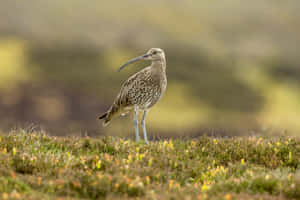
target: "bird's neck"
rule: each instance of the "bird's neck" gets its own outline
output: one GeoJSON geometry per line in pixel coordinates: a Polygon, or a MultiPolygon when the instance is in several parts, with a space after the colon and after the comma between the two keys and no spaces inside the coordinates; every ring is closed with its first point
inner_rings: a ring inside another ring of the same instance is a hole
{"type": "Polygon", "coordinates": [[[157,74],[155,73],[159,74],[164,75],[166,74],[166,60],[164,59],[162,60],[153,60],[151,65],[152,71],[152,73],[157,74]]]}

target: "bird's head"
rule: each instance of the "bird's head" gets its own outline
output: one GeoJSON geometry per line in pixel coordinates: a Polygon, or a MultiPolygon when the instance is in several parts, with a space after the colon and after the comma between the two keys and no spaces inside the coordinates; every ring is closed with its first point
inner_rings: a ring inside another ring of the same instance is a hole
{"type": "Polygon", "coordinates": [[[151,49],[147,51],[147,53],[141,56],[134,58],[130,60],[120,67],[118,71],[120,71],[126,66],[129,64],[134,62],[138,60],[146,60],[157,61],[161,61],[165,60],[165,55],[163,50],[159,48],[151,48],[151,49]]]}
{"type": "Polygon", "coordinates": [[[145,54],[149,56],[146,57],[146,60],[156,61],[159,60],[157,61],[163,60],[165,59],[165,55],[163,50],[159,48],[152,48],[145,54]]]}

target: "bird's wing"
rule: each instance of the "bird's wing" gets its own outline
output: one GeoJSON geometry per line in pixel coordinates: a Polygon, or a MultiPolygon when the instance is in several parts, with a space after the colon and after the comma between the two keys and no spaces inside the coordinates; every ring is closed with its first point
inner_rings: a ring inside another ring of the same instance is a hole
{"type": "Polygon", "coordinates": [[[143,80],[149,75],[150,71],[150,67],[147,67],[142,70],[136,73],[130,77],[123,83],[119,93],[115,99],[114,102],[110,108],[110,111],[109,111],[111,114],[116,113],[122,112],[123,108],[130,107],[132,107],[130,99],[130,93],[135,91],[137,90],[139,86],[141,81],[139,80],[143,80]]]}
{"type": "Polygon", "coordinates": [[[141,81],[145,80],[147,76],[149,76],[150,71],[150,67],[147,67],[142,70],[136,73],[127,79],[122,85],[120,92],[118,96],[119,99],[118,100],[125,106],[130,106],[132,105],[128,105],[129,92],[134,91],[138,89],[141,83],[141,81]]]}
{"type": "Polygon", "coordinates": [[[134,105],[131,105],[130,97],[130,93],[134,92],[139,88],[141,81],[145,79],[150,73],[150,67],[147,67],[142,70],[136,73],[130,77],[123,83],[119,93],[111,106],[108,111],[98,118],[103,119],[105,119],[103,123],[105,127],[110,121],[113,117],[123,113],[124,112],[124,108],[130,108],[134,105]]]}

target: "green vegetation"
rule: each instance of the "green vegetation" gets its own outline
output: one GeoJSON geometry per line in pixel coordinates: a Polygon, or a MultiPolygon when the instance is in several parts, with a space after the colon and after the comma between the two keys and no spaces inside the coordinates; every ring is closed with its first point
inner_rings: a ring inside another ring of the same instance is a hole
{"type": "Polygon", "coordinates": [[[20,130],[0,137],[0,199],[61,199],[67,197],[71,199],[94,199],[113,198],[120,199],[129,198],[152,199],[246,199],[272,198],[283,199],[300,199],[300,172],[299,168],[300,154],[300,140],[296,138],[284,137],[271,139],[258,137],[220,138],[201,137],[196,139],[178,140],[167,140],[153,141],[148,145],[114,137],[93,138],[69,137],[51,137],[43,133],[30,133],[20,130]]]}

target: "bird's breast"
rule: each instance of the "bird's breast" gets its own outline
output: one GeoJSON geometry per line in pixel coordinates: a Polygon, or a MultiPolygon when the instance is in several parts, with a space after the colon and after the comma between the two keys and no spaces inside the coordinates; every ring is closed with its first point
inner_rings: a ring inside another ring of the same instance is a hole
{"type": "Polygon", "coordinates": [[[163,74],[152,73],[148,72],[150,73],[145,73],[140,77],[139,78],[134,80],[128,90],[127,96],[130,103],[128,104],[132,105],[136,105],[140,107],[138,108],[144,109],[148,108],[156,104],[163,94],[166,88],[166,82],[167,84],[166,76],[162,75],[163,74]]]}

